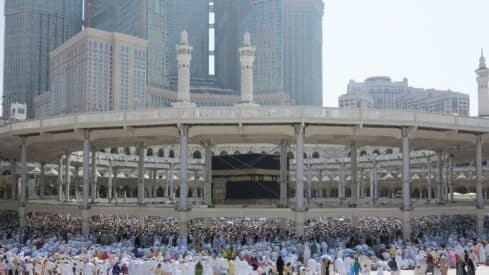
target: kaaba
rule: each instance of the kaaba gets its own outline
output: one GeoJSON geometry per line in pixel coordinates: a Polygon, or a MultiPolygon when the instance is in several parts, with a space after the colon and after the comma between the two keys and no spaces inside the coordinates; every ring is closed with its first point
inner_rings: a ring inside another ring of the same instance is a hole
{"type": "Polygon", "coordinates": [[[238,200],[261,199],[278,199],[280,194],[280,186],[279,182],[280,172],[280,159],[278,155],[262,154],[240,154],[238,155],[224,155],[212,157],[212,167],[213,189],[214,198],[220,200],[238,200]]]}

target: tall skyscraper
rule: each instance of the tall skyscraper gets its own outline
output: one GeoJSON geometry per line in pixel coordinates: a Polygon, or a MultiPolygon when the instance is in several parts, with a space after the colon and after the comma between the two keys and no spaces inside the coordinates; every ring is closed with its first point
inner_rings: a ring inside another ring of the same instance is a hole
{"type": "Polygon", "coordinates": [[[234,90],[238,95],[240,90],[240,74],[241,70],[239,62],[239,48],[242,44],[242,38],[244,33],[249,30],[251,0],[215,0],[214,8],[215,14],[215,72],[217,84],[220,88],[234,90]]]}
{"type": "Polygon", "coordinates": [[[209,0],[174,0],[168,2],[169,16],[169,37],[167,46],[169,51],[169,75],[176,79],[177,73],[176,46],[179,42],[180,38],[180,32],[185,29],[189,35],[189,44],[193,46],[191,66],[191,81],[205,80],[209,78],[209,0]]]}
{"type": "Polygon", "coordinates": [[[169,73],[168,69],[169,63],[167,42],[168,44],[168,19],[167,15],[168,9],[168,0],[85,0],[85,17],[87,27],[99,29],[110,32],[117,32],[135,36],[143,39],[148,40],[148,55],[147,74],[148,86],[156,88],[163,88],[169,85],[168,77],[169,73]]]}
{"type": "Polygon", "coordinates": [[[208,62],[209,48],[209,36],[208,32],[209,22],[208,10],[209,6],[209,0],[124,0],[86,0],[86,23],[88,27],[100,29],[107,31],[124,33],[148,40],[148,89],[169,89],[171,79],[176,83],[177,71],[177,64],[175,47],[179,41],[180,32],[185,29],[189,32],[189,43],[194,47],[192,65],[192,79],[207,79],[209,68],[208,62]]]}
{"type": "Polygon", "coordinates": [[[80,31],[82,27],[82,0],[5,0],[5,28],[3,106],[3,116],[7,118],[10,104],[15,101],[27,104],[27,115],[29,119],[34,116],[33,103],[34,97],[48,90],[49,84],[49,52],[57,47],[80,31]]]}
{"type": "Polygon", "coordinates": [[[322,105],[322,19],[324,6],[321,0],[215,0],[216,22],[216,74],[217,82],[227,88],[236,89],[239,85],[239,64],[232,59],[237,58],[236,49],[240,43],[240,35],[248,29],[251,33],[253,45],[256,46],[256,61],[254,67],[254,90],[256,95],[274,93],[283,93],[290,97],[296,105],[322,105]],[[233,31],[238,33],[229,33],[233,31]]]}

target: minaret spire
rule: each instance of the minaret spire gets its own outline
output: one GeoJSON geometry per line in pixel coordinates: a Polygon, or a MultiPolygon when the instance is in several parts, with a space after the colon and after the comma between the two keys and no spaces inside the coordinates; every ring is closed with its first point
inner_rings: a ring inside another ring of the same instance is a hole
{"type": "Polygon", "coordinates": [[[184,28],[180,35],[180,42],[176,46],[177,57],[178,67],[178,81],[177,102],[172,105],[175,107],[193,107],[196,105],[190,102],[190,68],[191,60],[192,48],[189,44],[188,33],[184,28]]]}
{"type": "Polygon", "coordinates": [[[489,70],[486,65],[486,60],[484,54],[483,49],[481,49],[481,55],[479,59],[479,68],[475,71],[477,75],[478,93],[478,113],[479,117],[489,117],[489,86],[488,88],[489,82],[489,70]]]}
{"type": "Polygon", "coordinates": [[[253,65],[255,58],[255,53],[256,49],[252,46],[251,41],[251,34],[247,31],[243,36],[243,46],[239,48],[240,59],[241,71],[241,102],[238,106],[244,107],[245,106],[257,106],[253,101],[253,65]]]}
{"type": "Polygon", "coordinates": [[[481,49],[481,56],[479,60],[479,68],[481,69],[486,68],[486,60],[484,55],[484,51],[482,47],[481,49]]]}

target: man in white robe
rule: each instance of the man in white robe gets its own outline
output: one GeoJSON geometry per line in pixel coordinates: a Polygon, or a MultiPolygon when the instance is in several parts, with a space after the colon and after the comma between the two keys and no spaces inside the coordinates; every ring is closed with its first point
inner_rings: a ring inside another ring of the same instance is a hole
{"type": "Polygon", "coordinates": [[[341,257],[337,257],[334,263],[336,271],[339,275],[346,275],[347,273],[345,271],[345,265],[343,259],[341,257]]]}

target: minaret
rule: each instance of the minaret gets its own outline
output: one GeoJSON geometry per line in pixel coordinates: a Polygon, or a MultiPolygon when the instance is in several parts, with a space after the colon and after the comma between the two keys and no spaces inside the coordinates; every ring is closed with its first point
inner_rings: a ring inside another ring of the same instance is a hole
{"type": "Polygon", "coordinates": [[[483,49],[481,51],[481,56],[479,60],[479,68],[475,70],[477,75],[478,91],[478,113],[479,117],[489,117],[489,91],[488,87],[489,79],[489,70],[486,66],[486,61],[484,56],[483,49]]]}
{"type": "Polygon", "coordinates": [[[188,39],[188,34],[186,30],[182,30],[180,38],[180,43],[176,45],[177,58],[178,66],[178,87],[177,102],[172,105],[175,107],[189,107],[196,106],[190,102],[190,67],[192,48],[189,44],[188,39]]]}
{"type": "Polygon", "coordinates": [[[245,32],[243,39],[243,46],[239,48],[241,69],[241,106],[248,105],[255,105],[253,102],[253,65],[255,58],[255,53],[256,49],[251,44],[251,36],[249,32],[245,32]]]}

